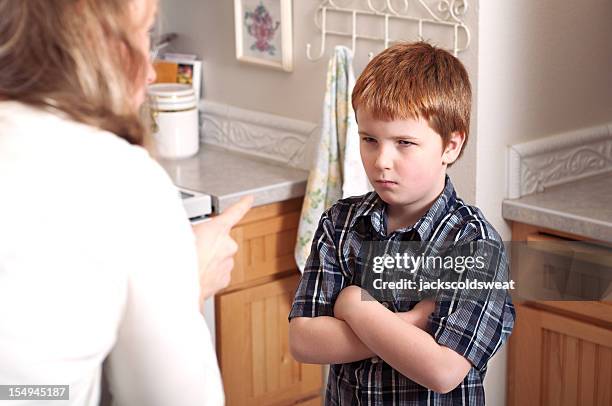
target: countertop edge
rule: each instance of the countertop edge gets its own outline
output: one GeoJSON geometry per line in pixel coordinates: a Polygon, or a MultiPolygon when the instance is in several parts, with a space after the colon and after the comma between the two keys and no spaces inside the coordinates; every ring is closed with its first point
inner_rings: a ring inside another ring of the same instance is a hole
{"type": "Polygon", "coordinates": [[[545,208],[508,199],[502,201],[502,217],[505,219],[547,228],[581,236],[595,240],[612,243],[612,224],[576,215],[545,208]]]}
{"type": "Polygon", "coordinates": [[[239,200],[242,196],[253,195],[254,199],[253,207],[261,206],[301,197],[305,195],[307,180],[301,181],[291,181],[254,189],[246,190],[230,194],[219,196],[211,195],[213,207],[215,213],[220,213],[239,200]]]}

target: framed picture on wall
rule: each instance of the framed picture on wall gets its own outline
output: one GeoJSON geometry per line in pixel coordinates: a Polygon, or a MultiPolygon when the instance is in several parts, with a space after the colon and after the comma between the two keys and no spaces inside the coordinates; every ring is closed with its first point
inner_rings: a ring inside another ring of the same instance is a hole
{"type": "Polygon", "coordinates": [[[293,70],[292,27],[292,0],[234,0],[235,10],[236,56],[239,61],[261,65],[279,69],[289,72],[293,70]]]}

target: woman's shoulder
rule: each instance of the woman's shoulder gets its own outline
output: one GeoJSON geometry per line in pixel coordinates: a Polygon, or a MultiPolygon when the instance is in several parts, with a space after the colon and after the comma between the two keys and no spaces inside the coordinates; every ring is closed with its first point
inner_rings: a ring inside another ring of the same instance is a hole
{"type": "Polygon", "coordinates": [[[50,108],[34,106],[15,101],[0,101],[0,131],[3,136],[1,142],[19,146],[22,152],[26,151],[25,145],[29,145],[31,150],[59,154],[63,152],[70,153],[74,156],[79,156],[72,153],[75,149],[88,149],[104,147],[119,149],[129,144],[116,135],[86,124],[78,122],[72,119],[64,112],[50,108]],[[70,150],[61,149],[67,143],[71,144],[70,150]]]}
{"type": "Polygon", "coordinates": [[[133,176],[138,176],[138,172],[157,172],[157,165],[144,148],[130,144],[122,138],[114,134],[89,125],[72,120],[64,113],[13,101],[0,101],[0,132],[2,136],[0,142],[3,147],[0,151],[4,162],[9,162],[13,165],[43,168],[47,171],[53,173],[58,171],[63,172],[68,179],[82,175],[95,176],[96,172],[101,172],[107,179],[114,175],[127,180],[133,176]]]}
{"type": "Polygon", "coordinates": [[[0,101],[0,188],[7,191],[7,199],[3,203],[15,209],[12,213],[32,227],[43,220],[51,229],[60,230],[77,246],[86,240],[88,246],[102,246],[135,269],[152,269],[154,265],[138,268],[138,264],[169,254],[164,257],[193,256],[193,237],[179,194],[165,170],[142,147],[133,145],[116,135],[44,110],[19,105],[7,106],[0,101]]]}
{"type": "Polygon", "coordinates": [[[37,108],[14,102],[0,102],[0,161],[2,165],[0,172],[0,184],[17,189],[14,196],[21,201],[28,199],[35,200],[45,196],[48,205],[56,201],[63,211],[78,212],[84,207],[102,216],[111,214],[115,217],[126,216],[134,218],[146,208],[156,209],[163,214],[168,206],[175,212],[182,209],[176,190],[167,174],[144,148],[131,144],[114,134],[88,125],[76,122],[59,113],[37,108]]]}

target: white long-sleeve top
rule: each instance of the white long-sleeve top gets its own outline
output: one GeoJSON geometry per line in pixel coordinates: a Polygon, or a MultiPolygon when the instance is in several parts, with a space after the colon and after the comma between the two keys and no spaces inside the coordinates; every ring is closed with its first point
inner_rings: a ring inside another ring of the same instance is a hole
{"type": "MultiPolygon", "coordinates": [[[[56,405],[97,405],[100,394],[101,363],[109,355],[109,388],[117,405],[218,405],[225,401],[217,362],[207,327],[198,307],[199,289],[197,255],[194,236],[176,190],[168,176],[143,148],[130,145],[116,135],[68,120],[62,116],[14,102],[0,102],[0,385],[50,384],[70,385],[70,401],[52,401],[56,405]]],[[[46,401],[23,403],[10,401],[10,404],[50,404],[46,401]]]]}

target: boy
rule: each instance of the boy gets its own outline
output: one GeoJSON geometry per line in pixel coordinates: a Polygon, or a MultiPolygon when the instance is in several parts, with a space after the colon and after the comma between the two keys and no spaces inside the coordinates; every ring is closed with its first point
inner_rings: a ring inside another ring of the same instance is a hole
{"type": "Polygon", "coordinates": [[[507,281],[507,263],[500,237],[478,209],[458,199],[445,169],[459,158],[468,136],[471,101],[471,89],[467,73],[461,63],[449,53],[423,42],[391,46],[371,61],[357,81],[351,98],[359,127],[361,158],[374,192],[341,200],[323,214],[313,241],[312,249],[291,309],[289,334],[291,352],[299,362],[331,364],[326,394],[326,405],[447,405],[484,405],[483,381],[488,361],[507,339],[514,325],[514,308],[506,290],[490,290],[476,300],[457,288],[436,296],[436,301],[363,300],[371,289],[363,284],[363,274],[368,273],[359,257],[360,248],[371,242],[416,241],[439,247],[445,244],[468,247],[487,258],[487,278],[497,282],[507,281]]]}

